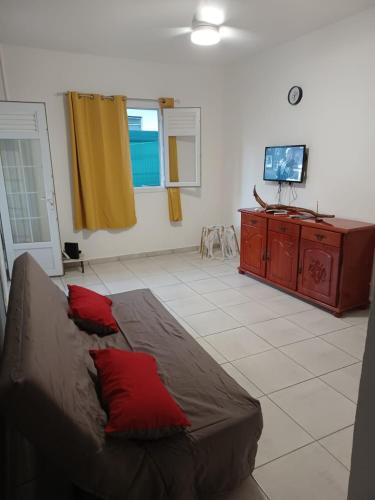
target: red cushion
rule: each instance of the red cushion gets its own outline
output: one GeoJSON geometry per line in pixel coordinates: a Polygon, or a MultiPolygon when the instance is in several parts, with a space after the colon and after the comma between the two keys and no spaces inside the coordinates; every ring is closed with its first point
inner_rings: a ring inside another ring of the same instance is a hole
{"type": "Polygon", "coordinates": [[[109,420],[105,428],[107,434],[140,439],[155,439],[167,436],[180,431],[191,424],[181,409],[171,396],[159,377],[155,358],[148,354],[140,352],[130,352],[114,349],[104,349],[102,350],[90,350],[90,354],[94,361],[100,380],[103,403],[108,407],[109,420]]]}
{"type": "Polygon", "coordinates": [[[68,285],[69,293],[69,297],[70,315],[80,328],[91,333],[104,334],[113,333],[118,331],[118,326],[112,314],[111,308],[112,300],[93,291],[76,285],[68,285]]]}

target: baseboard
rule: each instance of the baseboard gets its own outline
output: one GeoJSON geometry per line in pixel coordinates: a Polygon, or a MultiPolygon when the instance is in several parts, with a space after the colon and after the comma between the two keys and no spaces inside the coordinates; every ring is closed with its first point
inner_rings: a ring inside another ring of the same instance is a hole
{"type": "Polygon", "coordinates": [[[126,260],[131,260],[150,257],[175,254],[181,254],[194,251],[199,251],[199,245],[193,245],[195,246],[184,247],[172,249],[151,251],[132,254],[128,254],[112,257],[108,257],[88,259],[86,262],[90,264],[94,264],[112,262],[126,260]]]}

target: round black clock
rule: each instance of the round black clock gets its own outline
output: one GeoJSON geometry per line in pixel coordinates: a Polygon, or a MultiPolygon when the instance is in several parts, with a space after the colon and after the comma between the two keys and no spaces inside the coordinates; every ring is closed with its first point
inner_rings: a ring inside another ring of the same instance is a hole
{"type": "Polygon", "coordinates": [[[288,100],[291,105],[297,105],[301,100],[303,96],[303,91],[301,87],[297,86],[293,86],[289,91],[288,96],[288,100]]]}

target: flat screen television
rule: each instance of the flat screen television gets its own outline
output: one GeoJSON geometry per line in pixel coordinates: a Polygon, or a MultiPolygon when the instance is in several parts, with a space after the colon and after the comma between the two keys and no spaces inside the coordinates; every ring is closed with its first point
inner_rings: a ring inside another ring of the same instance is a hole
{"type": "Polygon", "coordinates": [[[266,147],[265,149],[264,170],[263,179],[267,181],[302,183],[304,181],[306,165],[306,145],[292,145],[290,146],[284,146],[266,147]]]}

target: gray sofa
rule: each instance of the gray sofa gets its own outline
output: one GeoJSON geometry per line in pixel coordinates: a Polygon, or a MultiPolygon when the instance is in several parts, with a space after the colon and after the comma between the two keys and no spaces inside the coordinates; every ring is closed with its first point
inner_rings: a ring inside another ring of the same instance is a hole
{"type": "Polygon", "coordinates": [[[121,332],[101,337],[81,331],[68,316],[68,299],[28,254],[23,254],[14,264],[3,355],[0,370],[0,407],[10,429],[11,449],[18,455],[11,457],[8,492],[12,499],[43,499],[43,477],[53,477],[52,484],[47,487],[46,497],[60,498],[73,498],[78,491],[88,493],[91,498],[118,500],[203,500],[234,488],[251,473],[262,428],[261,405],[238,385],[175,320],[149,290],[139,290],[111,296],[113,312],[121,332]],[[158,441],[142,441],[105,438],[103,427],[107,418],[99,402],[97,374],[87,350],[106,347],[148,352],[156,357],[160,374],[166,386],[192,422],[188,431],[158,441]]]}

